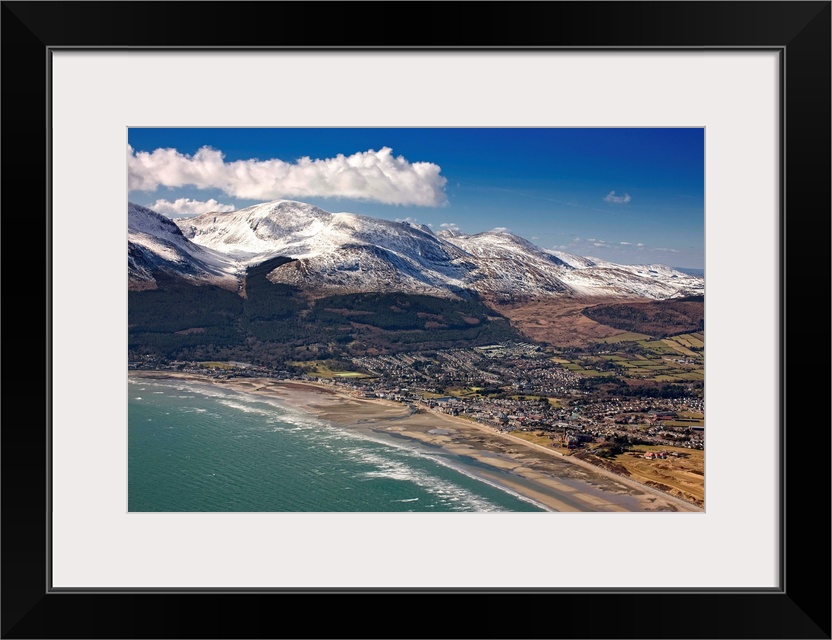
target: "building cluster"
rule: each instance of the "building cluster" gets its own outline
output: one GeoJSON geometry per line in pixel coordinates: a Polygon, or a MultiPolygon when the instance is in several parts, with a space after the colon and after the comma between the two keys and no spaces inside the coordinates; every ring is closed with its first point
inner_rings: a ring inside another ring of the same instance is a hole
{"type": "Polygon", "coordinates": [[[408,403],[420,408],[470,419],[503,431],[543,431],[557,444],[571,448],[579,447],[588,442],[624,437],[648,444],[704,449],[704,429],[699,420],[680,417],[684,413],[703,413],[704,401],[697,397],[669,399],[653,398],[594,398],[578,385],[581,376],[562,367],[536,345],[506,343],[467,349],[455,349],[418,354],[404,354],[357,358],[352,363],[373,374],[374,378],[337,382],[369,398],[382,398],[408,403]]]}
{"type": "Polygon", "coordinates": [[[701,421],[684,416],[704,413],[704,401],[698,397],[666,399],[661,398],[595,397],[579,386],[581,376],[563,367],[538,346],[526,343],[501,343],[487,346],[361,357],[352,360],[353,366],[372,375],[364,378],[319,378],[312,374],[300,374],[244,363],[203,363],[144,361],[130,362],[130,368],[168,369],[218,377],[270,377],[278,379],[320,380],[352,392],[359,397],[385,399],[408,404],[415,410],[426,410],[469,419],[505,432],[518,431],[544,432],[556,447],[579,448],[588,443],[627,438],[629,442],[704,449],[704,428],[701,421]]]}

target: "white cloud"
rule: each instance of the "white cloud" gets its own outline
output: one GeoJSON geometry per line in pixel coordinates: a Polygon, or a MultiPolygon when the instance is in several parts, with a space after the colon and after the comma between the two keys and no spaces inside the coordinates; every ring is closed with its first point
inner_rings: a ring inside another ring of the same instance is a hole
{"type": "Polygon", "coordinates": [[[506,227],[496,227],[491,231],[499,233],[510,232],[510,229],[506,227]]]}
{"type": "Polygon", "coordinates": [[[623,245],[627,246],[632,245],[632,243],[624,241],[623,241],[618,244],[623,245]]]}
{"type": "Polygon", "coordinates": [[[639,247],[643,247],[646,245],[643,243],[639,243],[635,246],[639,247]]]}
{"type": "Polygon", "coordinates": [[[395,218],[396,223],[397,222],[405,222],[415,224],[419,224],[418,220],[415,218],[408,216],[409,217],[401,218],[395,218]]]}
{"type": "Polygon", "coordinates": [[[210,199],[204,202],[186,198],[178,198],[173,202],[163,199],[157,200],[150,208],[159,213],[170,215],[195,215],[212,212],[230,212],[235,210],[235,206],[231,205],[222,204],[214,199],[210,199]]]}
{"type": "Polygon", "coordinates": [[[183,154],[172,148],[157,148],[153,152],[135,151],[129,144],[127,148],[129,190],[154,191],[158,186],[177,187],[192,185],[202,189],[217,188],[230,196],[245,199],[263,200],[312,197],[340,197],[374,201],[387,204],[434,206],[446,204],[444,189],[447,179],[440,175],[441,167],[431,162],[410,162],[402,156],[395,157],[389,147],[323,159],[301,158],[291,163],[276,158],[265,160],[251,159],[226,162],[221,151],[205,146],[192,155],[183,154]]]}
{"type": "Polygon", "coordinates": [[[606,247],[607,245],[603,242],[595,242],[591,244],[593,245],[591,246],[598,247],[606,247]]]}
{"type": "Polygon", "coordinates": [[[460,228],[458,224],[454,223],[441,223],[440,225],[440,229],[442,229],[454,231],[460,231],[460,228]]]}
{"type": "Polygon", "coordinates": [[[623,204],[631,202],[631,196],[627,193],[617,197],[615,191],[612,191],[603,198],[605,202],[619,204],[623,204]]]}

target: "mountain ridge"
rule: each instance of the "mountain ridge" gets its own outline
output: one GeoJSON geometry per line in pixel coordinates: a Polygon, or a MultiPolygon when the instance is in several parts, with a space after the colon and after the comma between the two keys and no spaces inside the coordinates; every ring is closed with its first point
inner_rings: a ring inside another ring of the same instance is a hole
{"type": "Polygon", "coordinates": [[[158,281],[172,279],[196,285],[209,284],[225,289],[238,290],[240,281],[239,266],[233,261],[222,255],[188,241],[173,220],[148,208],[128,203],[128,288],[134,290],[152,289],[158,287],[158,281]]]}
{"type": "Polygon", "coordinates": [[[161,273],[195,284],[210,283],[229,289],[240,288],[246,269],[276,257],[290,258],[267,274],[271,283],[291,285],[322,295],[392,291],[449,298],[485,297],[503,301],[555,297],[609,297],[663,299],[703,293],[705,280],[662,265],[624,265],[547,250],[507,231],[495,230],[468,235],[456,231],[433,233],[428,227],[408,222],[396,222],[350,213],[331,213],[307,203],[279,200],[225,213],[208,213],[184,219],[160,221],[164,216],[138,205],[128,205],[129,228],[128,257],[130,286],[135,289],[158,287],[154,273],[161,273]]]}

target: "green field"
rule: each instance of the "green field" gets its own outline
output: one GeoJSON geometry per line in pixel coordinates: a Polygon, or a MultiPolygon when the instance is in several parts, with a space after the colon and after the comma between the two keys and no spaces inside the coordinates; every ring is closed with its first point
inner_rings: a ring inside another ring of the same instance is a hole
{"type": "Polygon", "coordinates": [[[695,365],[679,365],[660,357],[656,358],[647,360],[643,359],[630,361],[625,361],[617,363],[625,368],[627,377],[664,382],[677,382],[699,380],[704,378],[702,370],[695,365]]]}
{"type": "Polygon", "coordinates": [[[694,370],[686,372],[679,374],[675,374],[679,379],[684,380],[688,380],[692,381],[704,379],[704,372],[701,370],[694,370]]]}
{"type": "Polygon", "coordinates": [[[696,370],[688,371],[673,370],[654,377],[653,380],[661,382],[673,382],[696,381],[704,380],[704,372],[696,370]]]}
{"type": "Polygon", "coordinates": [[[704,343],[702,333],[696,334],[685,334],[677,336],[673,336],[671,339],[685,347],[690,348],[700,349],[704,348],[704,343]]]}
{"type": "MultiPolygon", "coordinates": [[[[673,337],[660,340],[647,340],[639,341],[638,344],[646,350],[656,355],[677,358],[681,356],[701,361],[703,358],[702,354],[693,351],[673,337]]],[[[695,339],[691,339],[687,342],[693,343],[695,339]]]]}
{"type": "Polygon", "coordinates": [[[669,345],[663,340],[644,340],[637,343],[645,349],[657,355],[678,355],[677,345],[675,346],[669,345]]]}
{"type": "Polygon", "coordinates": [[[368,374],[359,372],[351,371],[333,370],[326,365],[319,361],[312,360],[312,361],[302,361],[289,362],[288,364],[302,368],[307,374],[327,379],[334,378],[352,378],[356,379],[363,378],[369,378],[374,377],[368,374]]]}
{"type": "Polygon", "coordinates": [[[237,369],[238,367],[227,362],[210,361],[198,362],[201,367],[211,369],[229,370],[233,369],[237,369]]]}
{"type": "Polygon", "coordinates": [[[700,421],[704,419],[704,414],[700,412],[686,411],[679,411],[678,415],[680,419],[688,419],[693,420],[700,421]]]}
{"type": "Polygon", "coordinates": [[[704,347],[703,332],[692,333],[661,339],[653,339],[643,333],[627,332],[597,341],[597,345],[606,344],[610,347],[597,349],[594,356],[576,358],[572,360],[562,357],[553,357],[552,361],[561,365],[567,370],[589,377],[612,376],[618,375],[624,378],[662,382],[681,382],[702,381],[704,377],[702,352],[692,351],[704,347]],[[615,364],[617,372],[598,371],[591,362],[595,361],[600,369],[607,363],[615,364]],[[641,349],[633,349],[632,345],[621,344],[634,341],[641,349]],[[677,362],[682,358],[687,358],[689,362],[677,362]],[[620,347],[613,346],[619,343],[620,347]]]}
{"type": "Polygon", "coordinates": [[[663,425],[664,424],[671,427],[679,427],[700,426],[704,425],[704,419],[694,420],[676,420],[672,420],[664,421],[663,425]]]}
{"type": "Polygon", "coordinates": [[[608,377],[614,375],[614,373],[610,371],[598,371],[597,369],[587,368],[576,362],[564,361],[566,362],[561,365],[568,370],[588,377],[608,377]]]}
{"type": "Polygon", "coordinates": [[[485,389],[482,387],[466,387],[462,388],[458,387],[445,388],[446,396],[461,397],[480,397],[480,391],[485,389]]]}
{"type": "Polygon", "coordinates": [[[692,351],[674,338],[669,338],[661,341],[668,346],[674,349],[679,353],[687,357],[694,358],[699,357],[696,353],[692,351]]]}

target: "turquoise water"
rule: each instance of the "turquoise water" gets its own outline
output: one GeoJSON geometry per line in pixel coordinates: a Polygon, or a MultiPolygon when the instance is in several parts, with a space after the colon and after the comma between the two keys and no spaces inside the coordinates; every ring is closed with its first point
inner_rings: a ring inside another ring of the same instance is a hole
{"type": "Polygon", "coordinates": [[[281,405],[275,401],[205,384],[175,380],[130,379],[128,389],[128,507],[130,512],[219,512],[345,512],[542,511],[540,506],[476,477],[460,458],[407,441],[398,441],[367,431],[337,427],[305,413],[281,405]]]}

